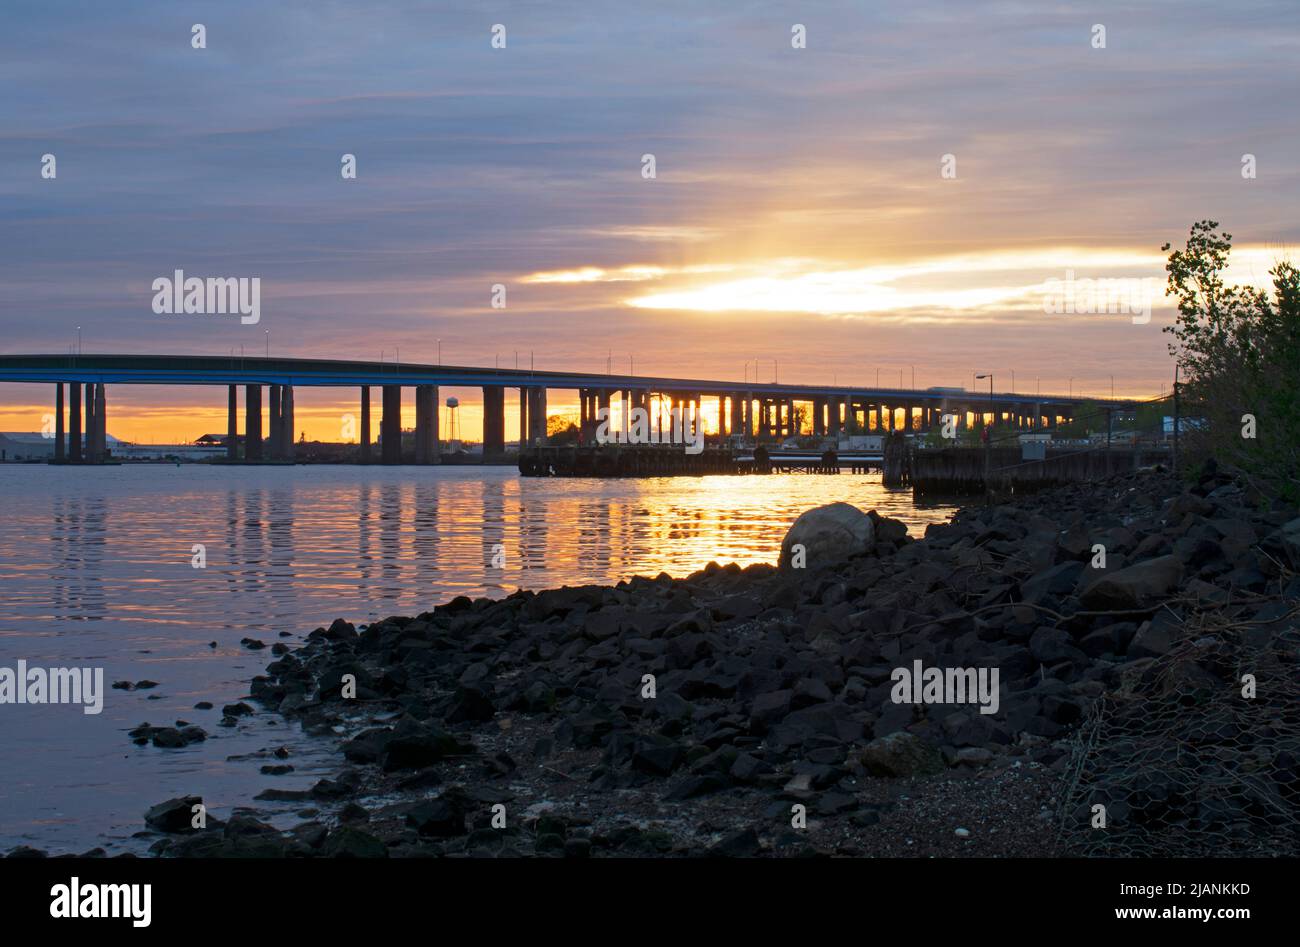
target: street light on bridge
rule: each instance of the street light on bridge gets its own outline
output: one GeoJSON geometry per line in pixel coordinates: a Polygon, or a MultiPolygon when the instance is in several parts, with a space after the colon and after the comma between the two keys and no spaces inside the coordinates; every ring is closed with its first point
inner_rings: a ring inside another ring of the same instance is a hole
{"type": "Polygon", "coordinates": [[[992,427],[996,421],[996,413],[994,409],[993,396],[993,380],[994,376],[991,372],[987,374],[978,374],[975,376],[977,380],[988,379],[990,383],[989,387],[990,393],[990,412],[991,416],[990,427],[992,427]]]}

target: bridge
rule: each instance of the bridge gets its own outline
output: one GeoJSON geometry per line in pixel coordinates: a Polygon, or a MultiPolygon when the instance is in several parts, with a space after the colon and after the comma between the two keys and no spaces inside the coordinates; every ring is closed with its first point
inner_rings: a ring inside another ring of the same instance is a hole
{"type": "MultiPolygon", "coordinates": [[[[55,385],[55,462],[96,463],[106,459],[107,386],[112,385],[226,386],[228,415],[227,460],[238,460],[239,387],[244,389],[244,461],[293,460],[294,390],[300,387],[350,387],[359,388],[359,458],[371,463],[370,389],[381,391],[380,463],[402,463],[400,414],[404,388],[414,389],[416,412],[415,463],[431,464],[439,462],[438,387],[481,387],[483,396],[485,460],[505,455],[505,389],[518,390],[520,414],[519,444],[535,446],[546,443],[547,391],[575,390],[579,393],[581,429],[586,442],[593,440],[600,410],[621,402],[621,419],[636,407],[659,414],[677,409],[688,424],[700,425],[702,398],[717,398],[721,434],[748,440],[784,438],[796,434],[800,414],[811,417],[812,434],[822,436],[903,429],[927,430],[954,414],[958,428],[968,427],[976,416],[996,425],[1032,430],[1072,420],[1079,405],[1099,399],[1006,392],[979,393],[962,389],[913,389],[777,383],[764,384],[719,380],[345,360],[254,357],[98,354],[0,355],[0,382],[47,383],[55,385]],[[263,388],[267,395],[268,436],[263,436],[263,388]],[[65,388],[68,424],[65,437],[65,388]]],[[[1135,406],[1134,400],[1104,400],[1099,403],[1120,411],[1135,406]]]]}

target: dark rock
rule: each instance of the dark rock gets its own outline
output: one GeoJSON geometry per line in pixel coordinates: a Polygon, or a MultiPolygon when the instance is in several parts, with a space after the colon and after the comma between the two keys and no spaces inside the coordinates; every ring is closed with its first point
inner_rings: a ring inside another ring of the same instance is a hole
{"type": "Polygon", "coordinates": [[[753,827],[748,827],[727,835],[708,850],[707,854],[711,857],[743,858],[758,856],[761,852],[761,845],[756,832],[753,827]]]}
{"type": "Polygon", "coordinates": [[[1093,610],[1111,610],[1138,609],[1157,602],[1166,597],[1182,579],[1183,565],[1177,556],[1167,555],[1136,564],[1107,575],[1090,585],[1080,596],[1083,607],[1093,610]]]}
{"type": "Polygon", "coordinates": [[[321,846],[322,854],[328,857],[341,858],[388,858],[388,850],[384,843],[373,834],[352,826],[343,826],[330,832],[321,846]]]}
{"type": "Polygon", "coordinates": [[[898,777],[939,773],[944,769],[942,757],[937,748],[913,734],[901,731],[873,741],[859,751],[859,760],[868,773],[875,776],[898,777]]]}
{"type": "Polygon", "coordinates": [[[195,814],[193,807],[202,803],[201,797],[193,795],[170,799],[151,807],[144,815],[146,824],[159,831],[170,833],[182,833],[196,831],[191,824],[195,814]]]}

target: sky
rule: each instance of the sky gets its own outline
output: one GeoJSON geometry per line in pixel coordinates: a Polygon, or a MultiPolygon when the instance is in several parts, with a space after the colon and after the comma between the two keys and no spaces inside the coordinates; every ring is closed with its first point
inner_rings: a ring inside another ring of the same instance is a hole
{"type": "MultiPolygon", "coordinates": [[[[1172,381],[1162,243],[1182,244],[1193,221],[1212,217],[1235,237],[1234,278],[1259,284],[1300,239],[1300,131],[1293,115],[1300,88],[1300,3],[1222,2],[563,2],[73,2],[8,0],[0,19],[0,352],[67,352],[81,330],[82,351],[339,357],[486,365],[601,371],[761,380],[974,387],[977,372],[1017,390],[1155,396],[1172,381]],[[152,282],[179,269],[191,276],[261,278],[261,321],[250,326],[229,315],[154,313],[152,282]],[[1151,317],[1058,311],[1044,301],[1069,277],[1124,280],[1132,302],[1150,293],[1151,317]],[[506,308],[492,308],[494,285],[506,286],[506,308]],[[193,25],[205,26],[206,49],[192,47],[193,25]],[[356,178],[340,174],[345,154],[356,156],[356,178]],[[45,154],[55,155],[56,177],[42,177],[45,154]],[[493,48],[494,25],[504,25],[505,48],[493,48]]],[[[184,441],[225,427],[225,391],[118,387],[109,389],[109,433],[135,441],[184,441]]],[[[332,439],[355,391],[298,391],[296,420],[308,437],[332,439]]],[[[0,386],[0,430],[37,431],[54,394],[37,385],[0,386]]],[[[448,390],[461,398],[464,435],[479,436],[478,391],[448,390]]],[[[574,396],[555,392],[551,410],[573,410],[574,396]]]]}

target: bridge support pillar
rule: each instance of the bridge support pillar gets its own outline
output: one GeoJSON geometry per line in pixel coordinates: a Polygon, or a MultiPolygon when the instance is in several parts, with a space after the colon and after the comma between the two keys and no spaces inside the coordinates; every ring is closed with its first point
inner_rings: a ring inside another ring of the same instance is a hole
{"type": "Polygon", "coordinates": [[[281,454],[282,458],[291,461],[295,459],[294,416],[294,400],[293,387],[289,385],[283,385],[281,391],[281,429],[282,439],[281,454]]]}
{"type": "Polygon", "coordinates": [[[262,428],[262,389],[260,385],[247,385],[245,389],[245,461],[260,461],[263,457],[262,428]]]}
{"type": "Polygon", "coordinates": [[[519,390],[519,444],[521,450],[529,446],[529,424],[528,417],[529,399],[528,388],[520,385],[519,390]]]}
{"type": "Polygon", "coordinates": [[[94,464],[96,451],[95,440],[96,429],[95,424],[95,399],[96,383],[86,383],[84,395],[85,415],[85,441],[84,462],[94,464]]]}
{"type": "Polygon", "coordinates": [[[381,452],[381,462],[385,465],[397,465],[402,463],[401,405],[402,397],[402,389],[400,385],[383,385],[382,390],[382,408],[380,430],[381,452]]]}
{"type": "Polygon", "coordinates": [[[268,434],[265,454],[268,459],[279,459],[281,455],[282,439],[281,426],[282,422],[281,413],[281,386],[277,384],[270,384],[267,391],[268,401],[267,411],[268,417],[268,434]]]}
{"type": "Polygon", "coordinates": [[[236,461],[238,457],[238,408],[237,385],[231,384],[228,388],[226,455],[227,461],[236,461]]]}
{"type": "Polygon", "coordinates": [[[417,385],[415,389],[416,422],[415,439],[415,463],[419,465],[429,465],[437,462],[438,457],[437,440],[437,387],[430,385],[417,385]]]}
{"type": "Polygon", "coordinates": [[[56,388],[55,434],[54,457],[55,463],[63,463],[65,459],[64,400],[64,386],[63,382],[57,382],[56,388]]]}
{"type": "Polygon", "coordinates": [[[69,462],[78,463],[83,460],[82,427],[81,383],[69,383],[69,462]]]}
{"type": "Polygon", "coordinates": [[[106,435],[106,385],[101,382],[96,384],[95,407],[96,439],[96,450],[95,459],[97,463],[103,463],[108,453],[106,435]]]}
{"type": "Polygon", "coordinates": [[[490,459],[500,459],[504,455],[505,433],[504,386],[484,386],[482,390],[483,394],[483,451],[484,463],[490,459]]]}
{"type": "Polygon", "coordinates": [[[528,438],[530,445],[544,445],[547,437],[547,390],[543,387],[528,388],[528,438]]]}
{"type": "Polygon", "coordinates": [[[360,409],[360,416],[359,462],[368,465],[371,461],[371,437],[370,386],[361,386],[360,409]]]}

